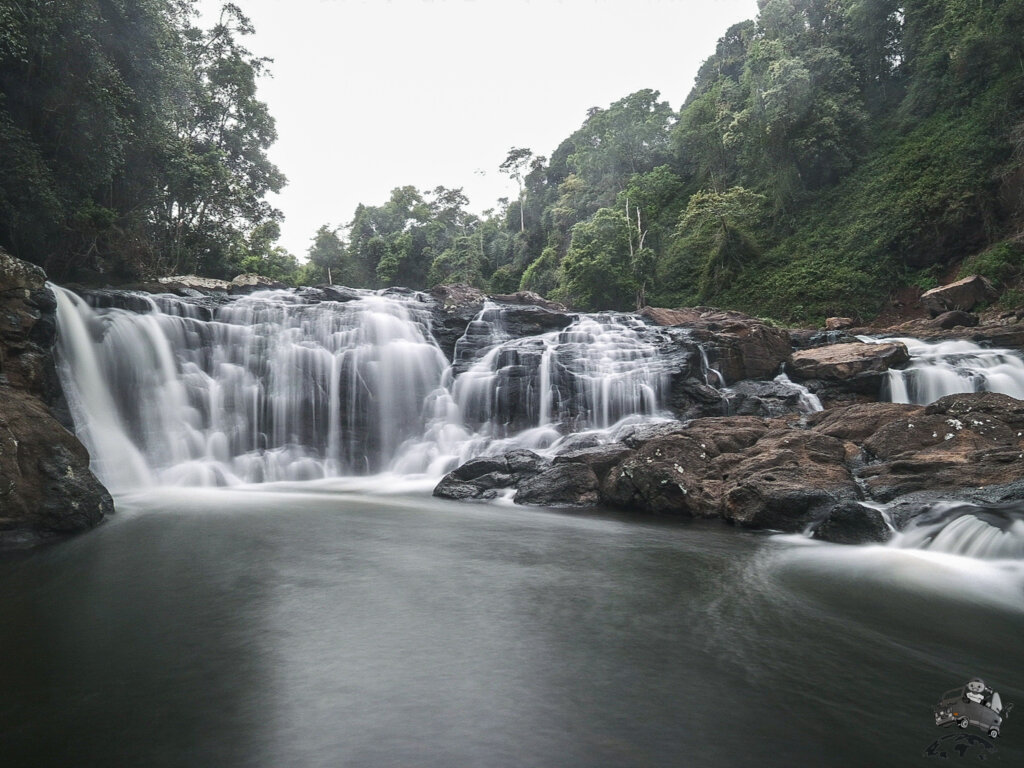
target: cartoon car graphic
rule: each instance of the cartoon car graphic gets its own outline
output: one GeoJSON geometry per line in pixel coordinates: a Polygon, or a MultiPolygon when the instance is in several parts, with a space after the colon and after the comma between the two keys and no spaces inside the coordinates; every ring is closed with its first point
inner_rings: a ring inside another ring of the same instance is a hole
{"type": "Polygon", "coordinates": [[[977,727],[988,734],[992,738],[999,738],[1002,722],[1008,715],[1014,704],[1003,706],[998,693],[985,689],[986,696],[980,701],[975,680],[966,685],[943,693],[934,708],[935,722],[937,726],[947,726],[955,724],[959,728],[965,729],[970,725],[977,727]]]}

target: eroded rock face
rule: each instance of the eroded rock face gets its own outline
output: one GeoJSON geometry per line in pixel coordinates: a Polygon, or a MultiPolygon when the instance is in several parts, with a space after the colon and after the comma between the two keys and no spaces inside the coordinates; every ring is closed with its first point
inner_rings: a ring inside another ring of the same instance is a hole
{"type": "Polygon", "coordinates": [[[700,307],[675,310],[645,307],[639,313],[655,324],[663,326],[682,326],[691,329],[691,338],[706,345],[710,361],[728,383],[749,379],[770,379],[777,375],[790,356],[792,345],[788,331],[770,326],[763,322],[741,313],[700,307]]]}
{"type": "Polygon", "coordinates": [[[994,300],[999,294],[987,279],[978,275],[973,275],[955,282],[932,289],[921,295],[920,302],[933,318],[951,310],[960,310],[968,312],[982,303],[994,300]]]}
{"type": "Polygon", "coordinates": [[[0,250],[0,545],[23,545],[92,527],[114,510],[110,496],[89,470],[89,456],[77,438],[60,424],[46,403],[59,401],[59,388],[50,353],[56,336],[55,299],[45,285],[45,274],[37,267],[15,259],[0,250]]]}

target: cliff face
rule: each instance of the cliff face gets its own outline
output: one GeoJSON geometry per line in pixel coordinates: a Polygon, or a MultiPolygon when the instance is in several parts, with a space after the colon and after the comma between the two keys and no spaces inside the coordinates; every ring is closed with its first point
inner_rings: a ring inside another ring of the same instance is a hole
{"type": "Polygon", "coordinates": [[[23,546],[96,526],[114,508],[110,495],[89,470],[89,456],[80,441],[59,422],[49,404],[59,403],[60,395],[51,354],[56,334],[55,301],[45,284],[45,275],[40,268],[14,258],[0,249],[0,546],[23,546]]]}

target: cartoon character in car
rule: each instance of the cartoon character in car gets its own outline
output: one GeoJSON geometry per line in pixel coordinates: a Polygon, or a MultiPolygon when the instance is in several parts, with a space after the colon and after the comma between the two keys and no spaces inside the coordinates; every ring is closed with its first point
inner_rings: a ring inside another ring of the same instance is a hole
{"type": "Polygon", "coordinates": [[[943,726],[955,725],[964,730],[970,725],[976,726],[993,738],[998,738],[1002,723],[1008,716],[1013,704],[1003,705],[998,693],[988,686],[979,678],[974,678],[961,688],[953,689],[944,693],[934,708],[934,712],[936,725],[943,726]]]}

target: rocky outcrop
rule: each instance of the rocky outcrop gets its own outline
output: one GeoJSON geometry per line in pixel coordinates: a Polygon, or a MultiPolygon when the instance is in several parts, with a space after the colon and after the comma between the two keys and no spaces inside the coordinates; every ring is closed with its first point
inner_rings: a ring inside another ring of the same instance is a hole
{"type": "Polygon", "coordinates": [[[899,367],[909,362],[909,352],[904,344],[896,342],[874,344],[870,343],[854,342],[837,344],[794,352],[786,369],[793,378],[804,380],[825,380],[837,382],[847,381],[866,373],[875,374],[886,372],[890,368],[899,367]]]}
{"type": "Polygon", "coordinates": [[[157,283],[175,289],[184,288],[204,293],[209,292],[217,292],[228,293],[231,288],[231,283],[225,280],[201,277],[194,275],[178,275],[158,278],[157,283]]]}
{"type": "MultiPolygon", "coordinates": [[[[743,416],[719,417],[641,425],[623,433],[619,442],[571,450],[555,457],[550,467],[533,453],[524,473],[511,471],[508,456],[474,460],[447,476],[434,493],[452,498],[489,498],[497,487],[516,487],[516,503],[589,505],[597,502],[643,512],[695,518],[718,518],[743,527],[792,531],[814,528],[816,538],[842,543],[886,540],[892,531],[880,512],[857,503],[914,499],[911,509],[925,510],[924,501],[950,497],[999,501],[1024,498],[1024,402],[992,392],[948,396],[927,407],[887,403],[860,403],[806,416],[771,419],[743,416]]],[[[904,525],[915,513],[905,510],[896,518],[904,525]]]]}
{"type": "Polygon", "coordinates": [[[827,331],[834,331],[846,329],[853,327],[855,323],[853,319],[848,317],[830,317],[826,319],[825,327],[827,331]]]}
{"type": "Polygon", "coordinates": [[[55,299],[45,285],[45,275],[38,267],[22,262],[0,251],[0,545],[22,545],[89,528],[113,511],[113,500],[89,470],[89,457],[78,439],[60,424],[46,402],[57,403],[60,395],[51,353],[55,337],[55,299]]]}
{"type": "Polygon", "coordinates": [[[922,294],[920,298],[921,305],[928,311],[931,316],[935,317],[951,310],[960,310],[968,312],[980,304],[992,301],[997,297],[998,293],[992,284],[985,278],[978,275],[972,275],[958,281],[929,290],[922,294]]]}

